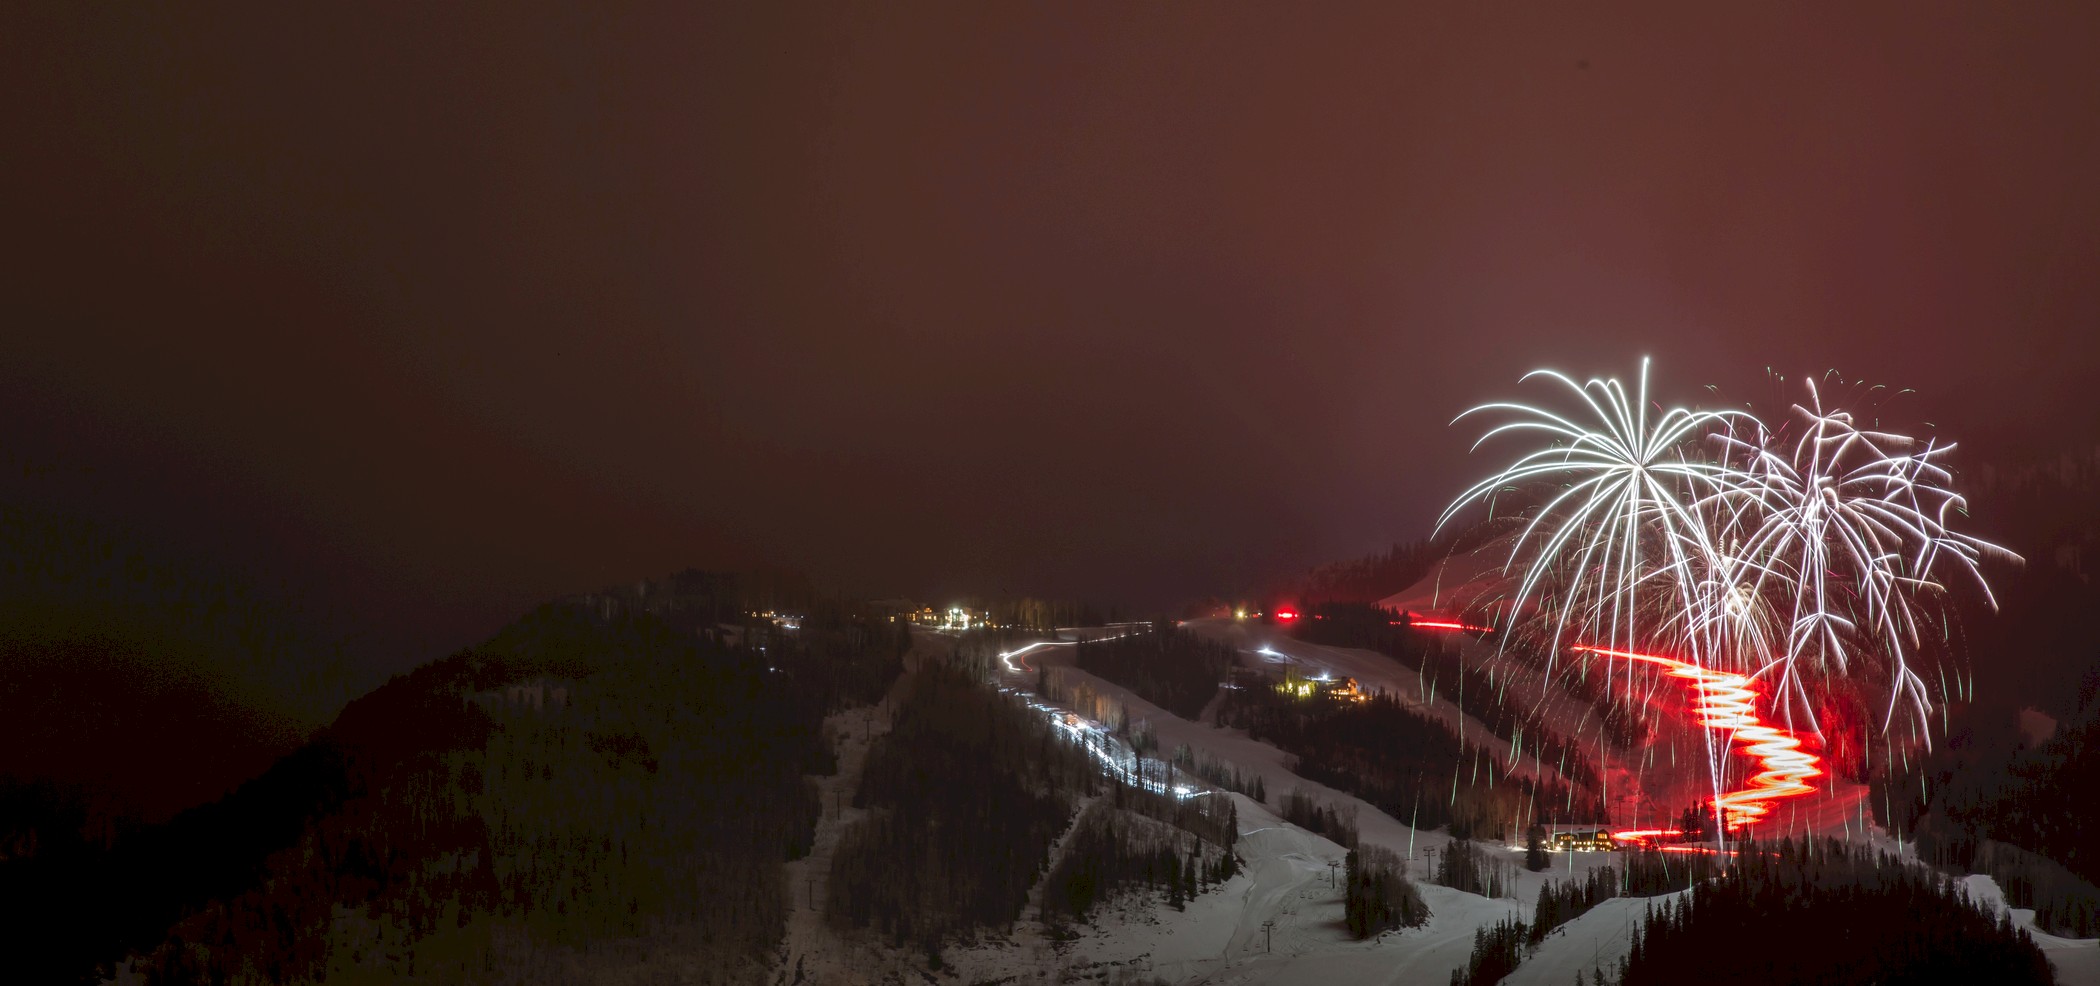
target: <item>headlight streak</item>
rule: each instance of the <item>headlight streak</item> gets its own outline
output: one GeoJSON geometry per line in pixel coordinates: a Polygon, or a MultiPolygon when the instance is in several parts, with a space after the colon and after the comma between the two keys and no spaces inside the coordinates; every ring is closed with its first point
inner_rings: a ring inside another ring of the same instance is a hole
{"type": "Polygon", "coordinates": [[[998,656],[1009,673],[1019,673],[1036,670],[1024,662],[1023,666],[1016,667],[1013,660],[1039,648],[1058,646],[1074,646],[1080,643],[1095,643],[1118,639],[1132,635],[1129,633],[1110,636],[1087,638],[1082,640],[1062,641],[1038,641],[1012,651],[1001,652],[998,656]]]}
{"type": "MultiPolygon", "coordinates": [[[[1028,690],[1001,688],[1002,692],[1012,694],[1033,710],[1043,714],[1072,741],[1081,744],[1096,760],[1105,772],[1134,787],[1185,801],[1218,793],[1178,781],[1179,770],[1167,761],[1147,760],[1108,732],[1105,726],[1037,698],[1028,690]],[[1164,776],[1152,777],[1147,773],[1160,773],[1164,776]]],[[[1030,673],[1037,670],[1024,662],[1018,667],[1013,661],[1039,648],[1064,646],[1120,639],[1132,633],[1067,641],[1038,641],[997,655],[1008,672],[1014,674],[1030,673]]],[[[1126,626],[1134,624],[1113,624],[1109,626],[1126,626]]]]}

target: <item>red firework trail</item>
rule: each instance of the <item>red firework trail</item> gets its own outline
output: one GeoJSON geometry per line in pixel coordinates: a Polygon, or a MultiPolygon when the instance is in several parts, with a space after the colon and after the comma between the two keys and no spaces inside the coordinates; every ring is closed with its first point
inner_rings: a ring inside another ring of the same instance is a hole
{"type": "MultiPolygon", "coordinates": [[[[1698,699],[1696,713],[1700,724],[1713,732],[1725,733],[1741,752],[1759,762],[1764,769],[1750,778],[1745,787],[1725,793],[1712,803],[1722,811],[1725,826],[1732,831],[1763,820],[1774,801],[1806,795],[1817,789],[1805,781],[1823,774],[1817,754],[1801,749],[1801,741],[1790,730],[1764,723],[1755,709],[1760,696],[1753,680],[1745,676],[1717,671],[1661,656],[1579,645],[1573,650],[1656,664],[1667,669],[1668,675],[1689,681],[1698,699]]],[[[1416,615],[1416,629],[1488,630],[1449,620],[1425,620],[1416,615]]],[[[1622,833],[1622,837],[1654,836],[1677,833],[1658,830],[1622,833]]]]}
{"type": "Polygon", "coordinates": [[[1699,723],[1713,732],[1726,734],[1739,751],[1757,761],[1764,769],[1748,779],[1745,787],[1722,794],[1713,803],[1722,813],[1725,826],[1731,830],[1759,822],[1769,813],[1771,802],[1805,795],[1817,790],[1806,780],[1823,775],[1819,756],[1801,748],[1801,740],[1789,730],[1764,723],[1755,709],[1759,694],[1755,682],[1745,676],[1708,669],[1665,657],[1579,645],[1575,650],[1655,664],[1666,668],[1669,675],[1689,681],[1699,701],[1696,710],[1699,723]]]}
{"type": "Polygon", "coordinates": [[[1393,621],[1393,625],[1405,625],[1422,630],[1445,630],[1490,633],[1494,630],[1489,627],[1472,625],[1440,617],[1432,617],[1424,614],[1409,612],[1407,616],[1410,622],[1393,621]]]}

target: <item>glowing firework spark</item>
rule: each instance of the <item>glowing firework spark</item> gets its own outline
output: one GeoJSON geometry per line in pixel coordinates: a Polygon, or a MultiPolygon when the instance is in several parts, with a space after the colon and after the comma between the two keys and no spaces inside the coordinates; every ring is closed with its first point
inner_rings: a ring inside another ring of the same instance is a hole
{"type": "Polygon", "coordinates": [[[1952,475],[1936,461],[1954,449],[1891,432],[1860,430],[1849,412],[1826,409],[1812,379],[1809,405],[1792,407],[1798,437],[1773,449],[1780,437],[1759,433],[1754,443],[1729,434],[1718,437],[1727,457],[1741,460],[1739,492],[1747,494],[1755,509],[1737,513],[1745,556],[1763,559],[1753,591],[1789,614],[1782,646],[1776,649],[1782,702],[1799,698],[1805,712],[1809,704],[1798,662],[1810,657],[1824,673],[1844,673],[1861,647],[1876,649],[1887,662],[1891,683],[1888,722],[1900,697],[1909,694],[1921,715],[1930,703],[1924,684],[1907,660],[1921,645],[1918,597],[1946,591],[1935,575],[1945,562],[1964,571],[1991,598],[1977,565],[1987,555],[2018,561],[2007,549],[1951,530],[1947,519],[1966,505],[1948,486],[1952,475]]]}
{"type": "Polygon", "coordinates": [[[1889,689],[1888,729],[1900,700],[1908,695],[1923,721],[1931,698],[1911,663],[1923,648],[1921,608],[1945,597],[1940,569],[1963,570],[1991,597],[1978,569],[1985,556],[2019,560],[2008,550],[1951,529],[1965,507],[1941,461],[1954,447],[1857,425],[1851,411],[1827,408],[1813,383],[1779,432],[1743,411],[1711,412],[1651,405],[1644,359],[1636,388],[1595,377],[1583,384],[1552,370],[1526,374],[1561,383],[1580,405],[1568,415],[1518,403],[1482,404],[1459,417],[1504,411],[1514,419],[1490,428],[1473,448],[1509,434],[1534,434],[1547,441],[1457,497],[1438,522],[1439,529],[1469,505],[1515,496],[1526,510],[1502,569],[1514,580],[1508,602],[1515,620],[1537,615],[1549,629],[1548,664],[1566,641],[1608,658],[1660,665],[1699,688],[1702,726],[1725,732],[1766,766],[1740,798],[1720,793],[1722,765],[1710,744],[1716,807],[1731,827],[1761,818],[1765,802],[1809,791],[1804,779],[1821,773],[1793,738],[1756,718],[1754,685],[1771,676],[1789,719],[1796,705],[1815,728],[1807,676],[1848,676],[1889,689]],[[1683,661],[1649,656],[1655,652],[1681,654],[1683,661]]]}
{"type": "Polygon", "coordinates": [[[1650,418],[1645,360],[1638,388],[1632,394],[1616,379],[1582,383],[1550,369],[1529,373],[1564,384],[1595,418],[1593,427],[1540,408],[1511,403],[1493,403],[1471,409],[1459,417],[1498,410],[1516,413],[1519,419],[1490,428],[1473,448],[1509,432],[1541,432],[1550,446],[1524,454],[1504,470],[1466,490],[1439,518],[1439,529],[1470,503],[1486,501],[1491,509],[1499,495],[1554,481],[1564,484],[1533,515],[1513,544],[1504,571],[1515,568],[1526,550],[1532,552],[1510,602],[1519,613],[1546,590],[1556,595],[1552,655],[1571,624],[1587,639],[1638,647],[1644,608],[1696,608],[1699,564],[1717,553],[1695,502],[1730,487],[1735,475],[1724,464],[1694,460],[1686,455],[1688,444],[1726,425],[1739,412],[1700,412],[1674,408],[1650,418]],[[1654,579],[1657,570],[1676,574],[1674,579],[1654,579]]]}

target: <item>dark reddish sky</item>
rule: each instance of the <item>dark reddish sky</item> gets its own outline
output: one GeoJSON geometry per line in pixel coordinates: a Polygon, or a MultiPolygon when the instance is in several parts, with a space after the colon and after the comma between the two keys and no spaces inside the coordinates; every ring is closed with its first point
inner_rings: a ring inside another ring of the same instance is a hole
{"type": "Polygon", "coordinates": [[[1943,431],[2039,440],[2091,431],[2100,309],[2100,20],[2088,4],[1975,5],[1966,13],[1846,10],[1442,13],[1316,5],[779,5],[643,17],[503,3],[206,11],[5,12],[7,331],[0,345],[0,431],[10,492],[132,528],[352,614],[419,657],[469,641],[541,598],[692,564],[786,563],[844,589],[929,594],[968,589],[1173,600],[1421,534],[1432,512],[1472,473],[1448,418],[1538,364],[1621,372],[1646,352],[1679,390],[1831,368],[1918,388],[1943,431]]]}

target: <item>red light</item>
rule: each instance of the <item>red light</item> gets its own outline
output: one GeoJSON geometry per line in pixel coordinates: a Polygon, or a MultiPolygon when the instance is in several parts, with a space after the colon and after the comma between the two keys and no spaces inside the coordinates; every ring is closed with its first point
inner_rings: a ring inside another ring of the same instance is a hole
{"type": "Polygon", "coordinates": [[[1744,754],[1758,760],[1765,769],[1748,779],[1746,787],[1723,794],[1712,803],[1721,810],[1725,826],[1731,831],[1763,820],[1773,801],[1805,795],[1816,790],[1805,780],[1822,775],[1819,756],[1800,749],[1801,741],[1791,731],[1763,723],[1755,709],[1759,695],[1755,682],[1745,676],[1703,668],[1665,657],[1579,645],[1575,650],[1656,664],[1667,668],[1669,675],[1690,681],[1698,699],[1697,713],[1702,726],[1728,737],[1744,754]]]}
{"type": "Polygon", "coordinates": [[[1613,832],[1612,836],[1615,840],[1626,841],[1653,839],[1663,837],[1674,837],[1684,834],[1679,830],[1647,829],[1649,830],[1630,830],[1613,832]]]}
{"type": "Polygon", "coordinates": [[[1426,619],[1423,614],[1408,613],[1410,622],[1394,621],[1394,625],[1409,625],[1418,629],[1446,630],[1487,633],[1493,632],[1491,628],[1466,624],[1456,621],[1437,619],[1426,619]]]}
{"type": "Polygon", "coordinates": [[[1277,611],[1275,619],[1287,621],[1297,619],[1299,614],[1294,611],[1285,609],[1277,611]]]}

